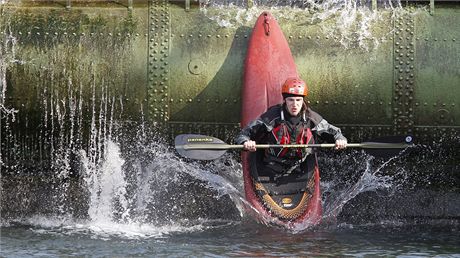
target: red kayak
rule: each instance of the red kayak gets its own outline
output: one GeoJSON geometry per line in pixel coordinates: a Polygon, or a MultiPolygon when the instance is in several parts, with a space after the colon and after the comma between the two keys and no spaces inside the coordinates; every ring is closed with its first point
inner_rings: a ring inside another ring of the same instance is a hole
{"type": "MultiPolygon", "coordinates": [[[[259,157],[264,154],[262,149],[252,153],[243,152],[242,157],[244,180],[244,185],[246,198],[256,212],[258,219],[264,222],[289,227],[316,225],[320,222],[322,215],[319,171],[315,155],[310,155],[308,162],[307,170],[303,176],[286,175],[276,181],[259,174],[257,169],[259,157]]],[[[282,103],[281,86],[288,77],[298,77],[298,73],[288,44],[275,18],[269,12],[263,12],[259,17],[254,27],[249,41],[244,70],[244,83],[242,93],[242,109],[241,126],[245,127],[248,123],[256,119],[271,106],[282,103]]]]}

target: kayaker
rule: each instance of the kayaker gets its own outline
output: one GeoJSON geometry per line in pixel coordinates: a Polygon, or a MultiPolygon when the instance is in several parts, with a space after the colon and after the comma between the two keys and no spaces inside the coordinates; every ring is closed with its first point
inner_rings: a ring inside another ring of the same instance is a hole
{"type": "MultiPolygon", "coordinates": [[[[282,86],[283,103],[275,105],[271,107],[257,119],[249,123],[240,133],[234,141],[238,144],[244,144],[244,150],[253,152],[256,151],[256,144],[311,144],[318,140],[318,138],[327,139],[332,137],[335,141],[336,149],[341,149],[346,148],[347,140],[343,135],[338,127],[331,125],[317,113],[307,106],[304,99],[308,94],[308,89],[306,83],[299,78],[288,78],[282,86]]],[[[302,165],[308,156],[314,152],[309,148],[270,148],[263,150],[265,155],[258,159],[267,170],[265,174],[284,174],[287,170],[290,174],[293,170],[301,169],[302,165]]]]}

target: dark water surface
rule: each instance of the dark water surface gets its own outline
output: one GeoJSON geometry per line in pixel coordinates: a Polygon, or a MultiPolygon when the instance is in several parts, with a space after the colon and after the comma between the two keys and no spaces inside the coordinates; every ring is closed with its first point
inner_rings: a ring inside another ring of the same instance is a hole
{"type": "Polygon", "coordinates": [[[222,257],[229,256],[252,257],[256,256],[265,257],[279,256],[284,257],[339,257],[343,256],[364,257],[382,256],[387,257],[460,257],[460,235],[458,222],[452,221],[438,221],[426,223],[413,223],[391,221],[377,224],[361,225],[340,224],[296,233],[259,224],[249,219],[241,221],[197,221],[188,226],[170,225],[159,227],[143,225],[103,224],[38,218],[12,223],[1,227],[1,257],[138,257],[142,256],[203,257],[222,257]]]}

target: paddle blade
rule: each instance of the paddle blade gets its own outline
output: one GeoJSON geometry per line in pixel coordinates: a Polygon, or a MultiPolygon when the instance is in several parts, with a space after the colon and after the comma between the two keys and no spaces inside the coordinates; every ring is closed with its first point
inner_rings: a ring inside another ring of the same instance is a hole
{"type": "Polygon", "coordinates": [[[402,151],[406,148],[411,146],[413,143],[413,137],[409,135],[405,136],[387,136],[373,139],[367,142],[362,143],[362,146],[366,153],[373,156],[387,158],[396,156],[402,151]]]}
{"type": "Polygon", "coordinates": [[[175,137],[175,146],[176,150],[181,156],[192,159],[201,160],[213,160],[218,158],[222,156],[226,151],[226,149],[188,149],[191,147],[199,145],[201,146],[205,144],[210,146],[215,145],[226,145],[226,143],[221,140],[217,138],[203,135],[193,134],[182,134],[175,137]]]}

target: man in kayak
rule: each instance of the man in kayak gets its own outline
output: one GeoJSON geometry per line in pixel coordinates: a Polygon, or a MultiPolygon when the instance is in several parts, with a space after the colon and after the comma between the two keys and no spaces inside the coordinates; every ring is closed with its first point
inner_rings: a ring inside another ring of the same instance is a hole
{"type": "MultiPolygon", "coordinates": [[[[244,144],[244,150],[253,152],[256,151],[256,143],[261,144],[312,144],[319,138],[327,139],[333,137],[335,141],[336,149],[341,149],[346,148],[347,140],[342,134],[340,129],[330,124],[317,113],[307,106],[304,99],[308,94],[308,89],[305,82],[298,78],[288,78],[282,86],[283,103],[271,107],[257,119],[249,123],[240,133],[234,141],[238,144],[244,144]]],[[[264,156],[258,159],[263,165],[263,174],[270,176],[291,173],[295,171],[304,171],[305,161],[308,156],[312,154],[312,149],[308,148],[270,148],[265,150],[264,156]]]]}

